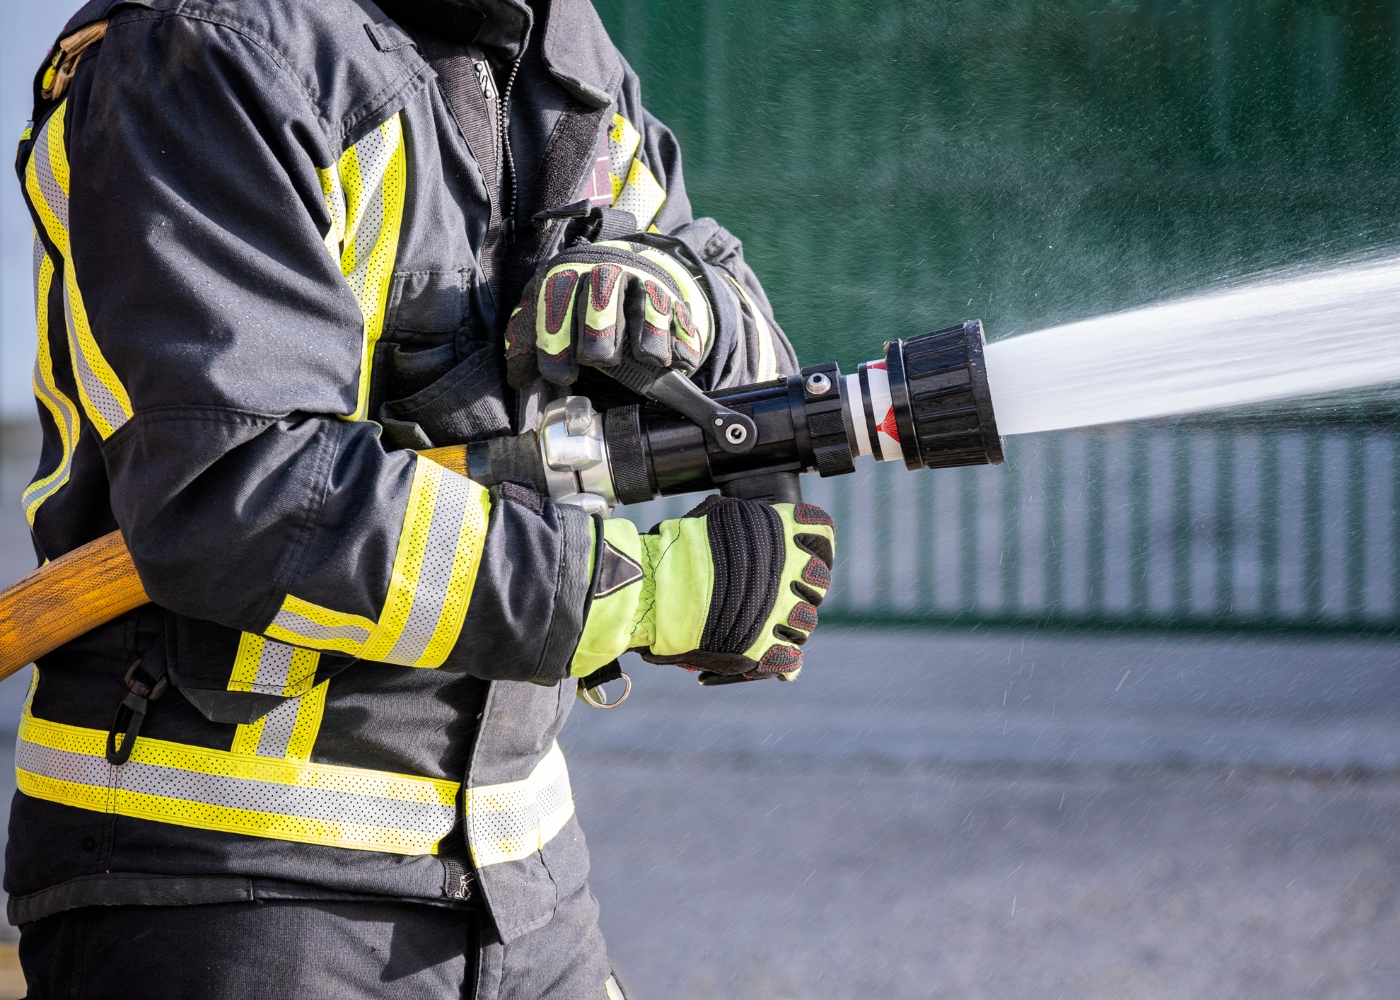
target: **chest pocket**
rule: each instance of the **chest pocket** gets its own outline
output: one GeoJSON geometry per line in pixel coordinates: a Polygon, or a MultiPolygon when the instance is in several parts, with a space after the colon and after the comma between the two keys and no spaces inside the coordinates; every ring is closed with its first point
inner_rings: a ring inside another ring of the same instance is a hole
{"type": "Polygon", "coordinates": [[[383,428],[386,448],[433,447],[484,439],[509,432],[510,422],[505,399],[504,373],[499,350],[488,334],[472,321],[473,271],[468,268],[455,271],[395,274],[386,334],[377,357],[373,412],[383,428]]]}

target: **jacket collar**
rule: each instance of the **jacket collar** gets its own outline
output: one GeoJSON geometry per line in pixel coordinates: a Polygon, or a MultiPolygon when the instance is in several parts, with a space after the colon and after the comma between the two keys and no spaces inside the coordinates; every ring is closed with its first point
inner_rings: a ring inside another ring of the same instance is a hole
{"type": "Polygon", "coordinates": [[[545,35],[543,43],[543,59],[547,68],[570,94],[591,107],[604,108],[613,103],[613,95],[620,88],[624,73],[622,60],[610,39],[590,0],[535,0],[536,6],[544,9],[545,35]]]}

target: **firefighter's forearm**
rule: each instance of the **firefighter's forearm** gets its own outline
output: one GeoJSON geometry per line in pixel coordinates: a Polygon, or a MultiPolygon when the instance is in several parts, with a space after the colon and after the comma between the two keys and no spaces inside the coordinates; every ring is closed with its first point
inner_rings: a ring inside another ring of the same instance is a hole
{"type": "MultiPolygon", "coordinates": [[[[92,629],[150,602],[120,531],[112,532],[39,568],[0,593],[0,681],[44,655],[92,629]]],[[[452,446],[424,452],[425,456],[454,472],[466,475],[466,447],[452,446]]]]}

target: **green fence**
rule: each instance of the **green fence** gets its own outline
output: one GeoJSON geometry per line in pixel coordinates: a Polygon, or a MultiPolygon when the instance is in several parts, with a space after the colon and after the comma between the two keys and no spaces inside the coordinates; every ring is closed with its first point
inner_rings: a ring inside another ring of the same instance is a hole
{"type": "MultiPolygon", "coordinates": [[[[980,316],[993,339],[1182,294],[1283,265],[1329,260],[1400,244],[1400,2],[975,0],[959,3],[907,0],[597,0],[614,38],[641,75],[647,104],[680,135],[694,208],[737,231],[804,360],[852,364],[876,355],[881,342],[980,316]]],[[[831,611],[850,620],[1381,631],[1400,625],[1399,426],[1393,411],[1307,411],[1011,439],[1005,468],[915,473],[880,466],[808,489],[840,517],[842,556],[831,611]]],[[[676,503],[637,513],[645,522],[676,503]]]]}

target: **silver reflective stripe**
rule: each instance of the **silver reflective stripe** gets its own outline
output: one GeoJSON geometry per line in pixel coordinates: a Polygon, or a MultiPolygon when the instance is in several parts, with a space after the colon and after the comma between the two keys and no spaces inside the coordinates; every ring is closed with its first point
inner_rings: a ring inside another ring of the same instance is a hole
{"type": "MultiPolygon", "coordinates": [[[[58,116],[66,112],[65,108],[52,114],[43,127],[31,153],[39,185],[44,198],[66,235],[70,231],[69,218],[69,198],[54,175],[52,169],[50,142],[53,123],[58,116]]],[[[67,252],[61,246],[60,251],[67,252]]]]}
{"type": "Polygon", "coordinates": [[[251,690],[256,693],[283,696],[285,691],[294,653],[295,647],[272,640],[264,640],[256,671],[255,679],[250,685],[251,690]]]}
{"type": "Polygon", "coordinates": [[[319,624],[285,607],[278,612],[273,621],[274,625],[309,640],[325,641],[341,639],[363,644],[369,637],[370,631],[362,626],[354,625],[329,626],[319,624]]]}
{"type": "Polygon", "coordinates": [[[17,742],[16,769],[61,781],[185,801],[196,804],[331,822],[421,831],[440,839],[455,823],[455,806],[427,803],[204,773],[131,761],[115,768],[103,758],[44,746],[21,739],[17,742]]]}
{"type": "Polygon", "coordinates": [[[298,719],[302,698],[299,696],[283,702],[266,715],[256,752],[259,756],[278,758],[286,757],[289,745],[298,719]]]}
{"type": "Polygon", "coordinates": [[[453,572],[457,557],[462,528],[469,504],[476,502],[477,488],[464,477],[451,474],[438,474],[438,491],[433,508],[426,546],[410,612],[398,639],[385,660],[396,664],[415,665],[421,660],[440,623],[453,581],[453,572]]]}
{"type": "Polygon", "coordinates": [[[352,212],[351,217],[358,222],[353,238],[355,267],[346,277],[359,301],[364,302],[368,274],[373,252],[381,236],[384,220],[384,203],[383,180],[392,151],[381,130],[376,128],[354,145],[361,182],[359,194],[363,207],[360,213],[352,212]]]}
{"type": "Polygon", "coordinates": [[[469,788],[465,794],[469,846],[477,868],[522,859],[539,850],[557,835],[575,812],[567,768],[562,752],[556,743],[525,780],[469,788]]]}
{"type": "MultiPolygon", "coordinates": [[[[76,373],[89,403],[102,417],[114,431],[126,422],[127,416],[120,402],[92,368],[79,340],[72,310],[71,289],[65,288],[66,293],[62,296],[70,350],[76,373]]],[[[73,281],[71,260],[65,264],[65,284],[73,281]]]]}

